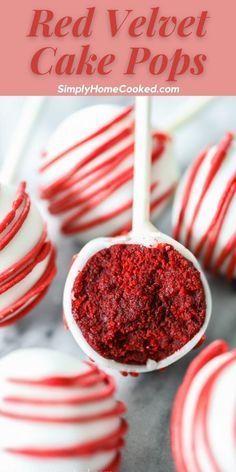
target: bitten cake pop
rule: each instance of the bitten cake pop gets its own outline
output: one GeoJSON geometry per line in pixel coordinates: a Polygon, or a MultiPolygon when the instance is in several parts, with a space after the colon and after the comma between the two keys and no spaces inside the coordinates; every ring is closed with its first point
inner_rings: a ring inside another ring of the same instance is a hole
{"type": "Polygon", "coordinates": [[[200,154],[187,171],[180,184],[176,194],[173,213],[174,237],[180,241],[193,252],[202,262],[204,268],[213,272],[223,274],[229,279],[236,278],[236,146],[233,134],[228,133],[224,139],[217,145],[200,154]]]}
{"type": "Polygon", "coordinates": [[[149,221],[149,201],[150,181],[148,176],[150,169],[149,134],[149,100],[145,97],[137,97],[136,102],[136,140],[134,170],[134,195],[132,232],[127,236],[112,238],[97,238],[86,245],[75,258],[68,276],[64,293],[64,310],[67,323],[77,342],[87,355],[101,365],[127,372],[145,372],[165,367],[182,357],[200,341],[206,329],[211,312],[211,299],[208,285],[199,265],[193,255],[184,247],[152,226],[149,221]]]}
{"type": "Polygon", "coordinates": [[[30,198],[26,190],[26,183],[21,183],[17,189],[9,185],[0,184],[0,328],[14,322],[22,317],[32,309],[41,299],[45,294],[55,274],[55,251],[48,237],[46,227],[37,208],[30,198]]]}
{"type": "Polygon", "coordinates": [[[93,364],[84,363],[72,356],[52,350],[34,348],[14,351],[0,361],[0,456],[1,472],[86,472],[118,471],[120,461],[120,451],[124,443],[123,437],[127,429],[126,421],[121,417],[125,410],[123,403],[114,400],[115,386],[113,378],[101,371],[93,364]]]}
{"type": "Polygon", "coordinates": [[[236,440],[235,436],[236,414],[236,350],[230,351],[225,341],[215,341],[202,351],[189,367],[183,382],[178,391],[174,403],[171,425],[171,431],[172,449],[177,472],[236,472],[236,440]]]}
{"type": "MultiPolygon", "coordinates": [[[[96,105],[78,111],[64,121],[57,129],[50,140],[43,156],[40,171],[40,185],[42,198],[47,199],[50,212],[61,217],[61,229],[64,234],[71,235],[77,234],[80,240],[86,242],[92,238],[100,236],[113,236],[130,230],[131,224],[134,135],[133,107],[125,108],[113,105],[96,105]]],[[[152,165],[151,188],[151,214],[153,219],[157,217],[172,195],[175,189],[178,175],[175,162],[172,155],[170,137],[165,134],[154,131],[152,135],[152,165]]]]}

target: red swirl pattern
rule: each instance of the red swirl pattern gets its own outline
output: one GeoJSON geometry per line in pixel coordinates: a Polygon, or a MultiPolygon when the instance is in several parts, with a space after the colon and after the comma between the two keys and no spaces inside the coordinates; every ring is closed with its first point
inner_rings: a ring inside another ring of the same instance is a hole
{"type": "Polygon", "coordinates": [[[203,472],[204,468],[199,462],[199,442],[198,444],[200,430],[204,441],[205,451],[207,455],[207,459],[211,466],[211,470],[215,472],[223,472],[217,461],[212,449],[208,432],[208,418],[212,395],[213,390],[222,373],[231,365],[236,363],[236,350],[229,352],[228,344],[223,341],[219,340],[215,341],[202,351],[192,362],[186,373],[184,380],[177,393],[174,403],[171,421],[171,444],[177,472],[192,472],[192,470],[199,472],[203,472]],[[187,397],[191,389],[194,380],[203,367],[212,360],[225,354],[230,353],[209,375],[203,384],[196,402],[193,419],[193,425],[191,433],[191,449],[187,451],[183,443],[183,432],[185,431],[184,412],[187,397]],[[191,457],[191,467],[187,457],[191,457]]]}
{"type": "MultiPolygon", "coordinates": [[[[123,214],[132,207],[132,199],[114,209],[103,213],[98,216],[93,216],[93,210],[110,197],[115,192],[133,179],[133,166],[131,165],[124,170],[117,170],[117,174],[114,179],[113,173],[116,168],[132,156],[134,149],[134,123],[132,119],[133,108],[129,107],[120,113],[110,122],[93,133],[56,156],[54,156],[41,166],[40,173],[42,173],[57,162],[83,145],[113,128],[118,124],[123,125],[110,139],[85,156],[69,171],[65,170],[64,174],[49,185],[42,186],[40,190],[42,198],[49,200],[49,211],[53,214],[63,216],[61,229],[64,234],[71,235],[85,231],[107,222],[123,214]],[[132,138],[131,144],[124,145],[121,150],[113,152],[113,147],[125,141],[128,137],[132,138]],[[104,160],[98,158],[107,151],[113,154],[104,160]],[[91,171],[89,166],[91,162],[95,163],[91,171]],[[131,122],[127,126],[127,119],[130,115],[131,122]]],[[[154,132],[152,158],[153,163],[162,158],[169,138],[166,134],[154,132]]],[[[171,197],[174,191],[176,184],[170,184],[166,191],[153,199],[151,205],[151,211],[153,212],[171,197]]],[[[114,236],[130,230],[132,222],[128,220],[126,224],[108,236],[114,236]]],[[[151,189],[153,193],[159,182],[155,182],[151,189]]],[[[47,158],[47,152],[42,156],[47,158]]]]}
{"type": "Polygon", "coordinates": [[[233,279],[236,268],[236,224],[232,226],[232,233],[214,261],[214,254],[218,240],[219,240],[223,225],[228,215],[229,208],[236,196],[236,165],[235,171],[229,179],[225,188],[219,190],[221,197],[216,208],[212,208],[212,215],[207,213],[206,218],[209,218],[209,224],[207,229],[198,242],[197,246],[193,248],[192,241],[195,222],[203,205],[207,193],[217,173],[221,171],[221,166],[227,158],[228,152],[232,146],[234,137],[232,133],[228,133],[218,146],[212,160],[202,188],[199,191],[199,196],[191,219],[188,223],[187,229],[184,234],[183,238],[180,238],[189,204],[192,195],[193,187],[200,172],[203,164],[208,155],[208,150],[199,155],[191,167],[189,173],[181,201],[181,205],[173,232],[174,238],[182,241],[183,244],[195,253],[196,257],[200,257],[206,270],[211,270],[216,274],[221,272],[223,265],[227,262],[226,273],[227,279],[233,279]]]}
{"type": "Polygon", "coordinates": [[[65,412],[72,406],[80,406],[97,403],[113,398],[116,388],[113,378],[101,371],[94,365],[88,363],[88,370],[75,376],[67,377],[62,376],[56,377],[50,377],[34,380],[18,378],[7,378],[6,382],[14,386],[25,386],[31,394],[24,397],[23,394],[7,395],[3,397],[2,402],[3,406],[0,411],[0,416],[18,421],[51,424],[86,424],[91,423],[93,428],[94,422],[111,418],[120,418],[119,424],[116,430],[108,434],[104,431],[100,431],[100,437],[86,442],[82,444],[78,443],[70,447],[61,448],[51,447],[47,448],[38,446],[37,448],[27,447],[9,447],[5,449],[6,453],[40,459],[81,458],[101,453],[114,451],[116,452],[115,459],[105,469],[114,472],[117,470],[120,462],[120,450],[124,445],[124,441],[123,437],[127,431],[127,422],[120,416],[127,410],[122,402],[114,402],[114,406],[109,410],[103,410],[102,403],[99,413],[89,413],[79,416],[66,416],[65,412]],[[34,390],[39,387],[55,392],[55,399],[37,396],[34,390]],[[91,392],[84,395],[66,397],[67,392],[77,388],[83,389],[87,389],[91,388],[91,392]],[[23,405],[34,408],[35,414],[21,413],[17,410],[18,405],[23,405]],[[43,407],[50,407],[53,416],[43,414],[43,407]],[[65,398],[56,398],[58,388],[60,391],[65,390],[65,398]],[[58,407],[61,407],[62,416],[54,416],[53,411],[54,407],[58,412],[58,407]]]}
{"type": "MultiPolygon", "coordinates": [[[[0,327],[6,326],[17,321],[27,314],[43,297],[56,273],[55,258],[55,250],[52,244],[48,239],[45,225],[43,231],[37,243],[24,257],[8,268],[0,273],[0,296],[15,286],[31,273],[36,266],[48,257],[49,259],[46,269],[40,278],[33,286],[30,290],[22,294],[18,300],[11,304],[6,308],[0,311],[0,327]]],[[[0,251],[6,248],[9,243],[12,242],[17,233],[20,231],[29,213],[31,205],[30,197],[26,191],[26,183],[22,182],[18,187],[15,200],[13,201],[12,208],[0,224],[0,251]]]]}

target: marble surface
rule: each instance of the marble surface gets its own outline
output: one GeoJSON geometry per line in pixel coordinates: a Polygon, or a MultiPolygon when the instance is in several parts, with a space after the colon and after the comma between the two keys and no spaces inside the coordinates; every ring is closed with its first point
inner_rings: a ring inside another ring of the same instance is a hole
{"type": "MultiPolygon", "coordinates": [[[[123,454],[122,472],[172,472],[174,468],[171,457],[169,439],[169,424],[172,401],[176,391],[191,360],[197,353],[194,351],[164,372],[143,375],[138,378],[124,378],[117,374],[118,397],[126,402],[128,409],[128,419],[130,426],[126,447],[123,454]]],[[[25,319],[13,326],[0,330],[0,356],[18,347],[45,346],[76,354],[82,355],[69,332],[65,331],[62,321],[62,293],[66,275],[66,270],[70,263],[72,255],[77,252],[80,246],[77,241],[60,236],[56,219],[49,217],[44,207],[40,203],[48,221],[50,233],[58,249],[58,274],[47,295],[40,305],[29,314],[25,319]]],[[[182,170],[203,147],[220,139],[226,130],[235,130],[236,116],[236,97],[222,97],[216,99],[200,114],[176,133],[174,141],[174,153],[182,170]]],[[[37,198],[37,169],[39,153],[50,134],[59,122],[74,110],[87,105],[102,102],[130,103],[133,99],[122,97],[109,98],[95,97],[84,98],[60,97],[47,98],[29,143],[18,177],[29,180],[29,187],[32,194],[37,198]]],[[[236,345],[236,285],[208,276],[213,298],[213,315],[207,333],[207,343],[219,337],[226,339],[232,346],[236,345]]],[[[4,159],[4,155],[11,140],[24,101],[24,97],[0,97],[0,161],[4,159]]],[[[179,97],[160,97],[153,99],[153,119],[163,129],[167,124],[171,115],[177,113],[187,99],[179,97]]],[[[170,234],[171,228],[171,208],[169,208],[158,222],[160,229],[170,234]]]]}

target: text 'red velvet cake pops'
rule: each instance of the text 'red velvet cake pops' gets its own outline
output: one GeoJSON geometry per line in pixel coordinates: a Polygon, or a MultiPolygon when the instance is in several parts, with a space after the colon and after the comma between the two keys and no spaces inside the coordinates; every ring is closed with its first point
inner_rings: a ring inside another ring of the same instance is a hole
{"type": "Polygon", "coordinates": [[[113,378],[101,371],[95,366],[81,361],[77,358],[60,352],[46,349],[33,348],[14,351],[0,360],[0,454],[1,472],[84,472],[88,470],[92,472],[118,471],[121,457],[120,452],[124,444],[124,436],[127,430],[127,424],[123,417],[125,410],[124,404],[115,400],[115,384],[113,378]]]}
{"type": "Polygon", "coordinates": [[[236,146],[233,134],[229,132],[223,140],[217,145],[200,154],[190,167],[181,181],[176,194],[173,213],[174,237],[180,241],[194,253],[202,262],[204,268],[216,274],[223,274],[229,279],[236,278],[236,146]]]}
{"type": "MultiPolygon", "coordinates": [[[[132,108],[123,108],[113,105],[98,105],[77,111],[64,121],[54,133],[49,142],[43,155],[40,170],[40,190],[42,198],[47,199],[49,211],[61,218],[61,229],[64,234],[71,235],[77,235],[81,241],[87,241],[98,236],[112,236],[130,231],[131,223],[134,138],[134,117],[132,108]]],[[[176,185],[178,175],[175,161],[171,153],[171,145],[170,138],[165,134],[154,131],[152,135],[152,170],[151,193],[151,211],[152,219],[156,218],[172,196],[176,185]]]]}
{"type": "Polygon", "coordinates": [[[173,455],[177,472],[236,472],[236,439],[235,435],[236,415],[236,350],[230,350],[226,342],[218,340],[212,343],[206,348],[193,360],[177,393],[174,403],[171,424],[171,439],[173,455]]]}
{"type": "Polygon", "coordinates": [[[26,183],[21,183],[17,189],[9,185],[0,184],[0,327],[5,326],[14,322],[21,318],[31,310],[42,298],[45,294],[56,272],[55,261],[55,251],[51,242],[48,237],[46,226],[36,206],[31,200],[26,190],[26,183]]]}

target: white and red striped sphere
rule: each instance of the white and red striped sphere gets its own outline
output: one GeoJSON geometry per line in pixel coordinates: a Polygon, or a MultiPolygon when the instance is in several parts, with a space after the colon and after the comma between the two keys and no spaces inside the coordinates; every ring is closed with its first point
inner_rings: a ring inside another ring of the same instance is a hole
{"type": "Polygon", "coordinates": [[[118,470],[120,461],[120,450],[123,445],[123,438],[127,428],[126,423],[122,416],[125,410],[124,405],[114,399],[115,388],[114,379],[101,371],[94,365],[82,362],[73,356],[47,349],[32,348],[15,351],[0,360],[0,466],[1,472],[80,472],[101,472],[105,470],[114,472],[118,470]]]}
{"type": "Polygon", "coordinates": [[[236,143],[232,134],[228,133],[224,139],[217,145],[200,154],[187,171],[180,184],[176,194],[173,213],[174,237],[191,250],[202,261],[204,268],[215,273],[220,273],[231,279],[236,277],[236,143]]]}
{"type": "Polygon", "coordinates": [[[0,327],[13,323],[29,312],[41,299],[45,294],[56,272],[55,263],[55,251],[48,237],[46,226],[36,206],[31,200],[27,192],[25,183],[21,183],[17,189],[11,186],[0,184],[0,327]]]}
{"type": "MultiPolygon", "coordinates": [[[[53,134],[43,155],[40,170],[41,185],[40,189],[42,198],[47,199],[50,213],[61,216],[61,228],[63,233],[69,235],[77,234],[80,240],[84,242],[99,236],[113,236],[129,230],[131,225],[134,136],[134,122],[133,109],[110,105],[96,105],[76,112],[64,121],[53,134]]],[[[169,200],[175,188],[177,179],[177,169],[171,153],[171,145],[170,138],[164,134],[153,131],[152,168],[152,193],[151,198],[152,220],[157,217],[169,200]]]]}
{"type": "Polygon", "coordinates": [[[235,434],[236,418],[236,350],[230,352],[227,345],[224,341],[215,341],[202,351],[194,360],[190,366],[175,398],[171,424],[171,438],[173,455],[177,472],[236,472],[236,438],[235,434]]]}

